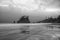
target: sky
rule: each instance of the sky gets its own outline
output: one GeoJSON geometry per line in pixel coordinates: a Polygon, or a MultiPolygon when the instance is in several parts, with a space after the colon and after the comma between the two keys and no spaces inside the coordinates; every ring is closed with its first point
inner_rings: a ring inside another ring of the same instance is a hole
{"type": "Polygon", "coordinates": [[[24,15],[30,16],[29,17],[30,21],[33,22],[39,21],[52,16],[53,17],[58,17],[56,16],[60,15],[60,0],[0,0],[0,23],[10,23],[10,22],[19,20],[20,17],[24,15]]]}

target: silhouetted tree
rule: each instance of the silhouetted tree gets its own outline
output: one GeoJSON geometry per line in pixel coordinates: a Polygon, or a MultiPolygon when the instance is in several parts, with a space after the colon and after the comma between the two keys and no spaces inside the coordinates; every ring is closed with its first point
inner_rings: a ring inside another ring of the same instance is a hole
{"type": "Polygon", "coordinates": [[[16,22],[19,23],[30,23],[29,18],[29,16],[23,16],[16,22]]]}
{"type": "Polygon", "coordinates": [[[15,21],[12,22],[15,23],[15,21]]]}
{"type": "Polygon", "coordinates": [[[39,22],[46,23],[54,23],[58,20],[55,18],[50,17],[47,19],[45,19],[39,22]]]}
{"type": "Polygon", "coordinates": [[[60,23],[60,14],[57,18],[57,23],[60,23]]]}

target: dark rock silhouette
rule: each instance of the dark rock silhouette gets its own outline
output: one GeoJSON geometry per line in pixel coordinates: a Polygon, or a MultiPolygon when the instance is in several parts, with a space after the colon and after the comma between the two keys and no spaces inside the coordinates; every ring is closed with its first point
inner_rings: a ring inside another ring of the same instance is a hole
{"type": "Polygon", "coordinates": [[[60,14],[57,18],[57,23],[60,23],[60,14]]]}
{"type": "Polygon", "coordinates": [[[30,23],[29,18],[29,16],[23,16],[16,22],[19,23],[30,23]]]}
{"type": "Polygon", "coordinates": [[[15,21],[12,22],[15,23],[15,21]]]}
{"type": "Polygon", "coordinates": [[[60,15],[56,18],[49,17],[48,19],[45,19],[41,21],[36,22],[38,23],[60,23],[60,15]]]}

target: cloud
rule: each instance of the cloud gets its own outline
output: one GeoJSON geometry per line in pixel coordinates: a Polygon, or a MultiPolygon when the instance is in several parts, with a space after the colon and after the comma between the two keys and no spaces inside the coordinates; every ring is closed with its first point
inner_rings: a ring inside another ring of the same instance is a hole
{"type": "Polygon", "coordinates": [[[1,5],[0,6],[5,6],[3,7],[8,6],[8,7],[12,6],[14,8],[18,8],[22,10],[23,11],[28,11],[29,12],[30,11],[35,12],[33,11],[41,12],[60,12],[59,9],[60,11],[60,9],[59,5],[60,7],[59,3],[60,5],[60,0],[11,0],[13,1],[9,0],[10,1],[7,0],[6,1],[2,1],[2,4],[0,2],[1,5]],[[5,5],[2,5],[3,3],[5,5]],[[13,3],[12,4],[12,2],[13,2],[13,3]]]}

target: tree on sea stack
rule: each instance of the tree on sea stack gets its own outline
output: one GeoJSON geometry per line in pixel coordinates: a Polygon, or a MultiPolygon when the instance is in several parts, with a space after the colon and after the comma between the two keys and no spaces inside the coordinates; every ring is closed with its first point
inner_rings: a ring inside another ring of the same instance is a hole
{"type": "Polygon", "coordinates": [[[30,23],[29,18],[29,16],[23,16],[16,22],[19,23],[30,23]]]}
{"type": "Polygon", "coordinates": [[[57,18],[57,22],[60,23],[60,14],[57,18]]]}

